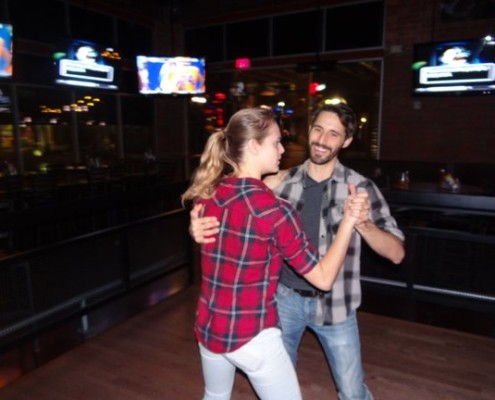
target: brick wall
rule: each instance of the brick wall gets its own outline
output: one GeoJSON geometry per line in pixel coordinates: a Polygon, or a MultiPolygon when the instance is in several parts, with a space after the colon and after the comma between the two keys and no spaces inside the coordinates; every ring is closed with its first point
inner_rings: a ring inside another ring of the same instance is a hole
{"type": "Polygon", "coordinates": [[[387,51],[384,61],[384,91],[383,96],[381,146],[380,158],[384,160],[400,160],[463,163],[484,163],[495,164],[495,96],[412,97],[412,74],[411,67],[414,43],[431,41],[472,38],[495,33],[495,18],[445,22],[440,17],[438,1],[424,0],[386,0],[386,48],[399,51],[387,51]]]}

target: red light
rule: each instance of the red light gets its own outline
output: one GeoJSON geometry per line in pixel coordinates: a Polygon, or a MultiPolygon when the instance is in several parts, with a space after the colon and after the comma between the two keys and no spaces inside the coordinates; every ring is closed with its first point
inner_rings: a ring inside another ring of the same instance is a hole
{"type": "Polygon", "coordinates": [[[247,69],[251,67],[251,62],[249,58],[239,58],[235,60],[235,68],[238,69],[247,69]]]}
{"type": "Polygon", "coordinates": [[[316,94],[317,92],[318,83],[316,82],[311,82],[309,85],[309,94],[312,95],[316,94]]]}
{"type": "Polygon", "coordinates": [[[218,126],[223,126],[224,124],[223,113],[223,109],[221,108],[217,108],[216,111],[217,117],[217,121],[216,121],[218,126]]]}
{"type": "Polygon", "coordinates": [[[218,92],[214,94],[215,99],[221,100],[225,100],[227,97],[225,93],[218,92]]]}

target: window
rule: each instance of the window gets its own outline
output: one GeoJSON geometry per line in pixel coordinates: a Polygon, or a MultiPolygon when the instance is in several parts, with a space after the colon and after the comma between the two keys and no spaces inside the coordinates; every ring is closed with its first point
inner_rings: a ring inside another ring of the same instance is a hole
{"type": "Polygon", "coordinates": [[[321,45],[322,27],[322,13],[315,11],[298,13],[273,17],[273,56],[294,54],[313,53],[321,52],[322,44],[321,45]]]}
{"type": "Polygon", "coordinates": [[[269,19],[265,19],[245,21],[226,25],[226,50],[227,60],[233,60],[237,58],[244,57],[255,58],[268,57],[270,48],[269,47],[270,38],[269,23],[269,19]]]}
{"type": "MultiPolygon", "coordinates": [[[[378,134],[380,126],[379,111],[381,76],[381,60],[362,60],[358,61],[337,62],[331,67],[311,71],[301,72],[294,67],[261,69],[230,72],[220,72],[209,77],[209,92],[214,93],[221,92],[227,94],[223,101],[203,105],[203,112],[206,117],[204,132],[210,132],[222,126],[219,121],[227,121],[232,113],[243,107],[266,105],[274,109],[282,126],[284,139],[300,147],[299,155],[305,158],[306,136],[310,117],[315,108],[326,102],[345,101],[354,109],[360,120],[359,128],[350,147],[343,152],[344,156],[375,159],[378,149],[378,134]],[[227,85],[232,85],[241,82],[245,93],[239,94],[224,91],[227,85]],[[319,88],[317,92],[309,93],[308,82],[318,83],[319,88]]],[[[196,152],[202,145],[195,142],[200,136],[190,140],[191,152],[196,152]]]]}
{"type": "Polygon", "coordinates": [[[118,130],[116,118],[116,96],[102,93],[92,93],[80,91],[76,97],[76,106],[82,106],[76,112],[77,123],[78,127],[79,149],[81,157],[81,161],[98,158],[102,163],[108,163],[118,158],[118,130]]]}
{"type": "Polygon", "coordinates": [[[15,55],[14,76],[18,82],[35,84],[48,85],[52,85],[54,82],[54,64],[52,59],[48,56],[42,56],[30,55],[22,53],[16,53],[15,55]]]}
{"type": "Polygon", "coordinates": [[[9,7],[11,20],[15,22],[15,35],[20,38],[30,40],[49,43],[66,34],[65,13],[65,9],[64,2],[55,0],[32,1],[30,0],[9,0],[9,7]]]}
{"type": "Polygon", "coordinates": [[[71,121],[71,116],[67,109],[70,104],[70,98],[65,91],[35,87],[18,87],[19,109],[19,125],[22,157],[25,171],[41,171],[51,164],[67,164],[72,163],[74,158],[70,125],[71,121]]]}
{"type": "Polygon", "coordinates": [[[70,35],[75,38],[97,42],[104,46],[108,46],[115,45],[114,34],[114,20],[112,17],[99,13],[77,7],[69,6],[69,13],[71,31],[70,35]]]}
{"type": "Polygon", "coordinates": [[[223,50],[224,44],[223,26],[213,26],[204,28],[192,29],[185,32],[184,37],[185,55],[196,57],[205,57],[208,62],[216,62],[224,60],[224,54],[223,50]]]}
{"type": "Polygon", "coordinates": [[[121,105],[122,105],[124,156],[129,159],[143,160],[145,152],[149,152],[154,153],[153,127],[153,99],[142,96],[139,97],[133,96],[122,97],[121,105]]]}
{"type": "Polygon", "coordinates": [[[329,8],[326,12],[326,20],[325,51],[331,51],[344,50],[373,47],[383,47],[384,14],[382,2],[369,2],[355,5],[329,8]]]}
{"type": "Polygon", "coordinates": [[[12,112],[12,106],[11,99],[12,101],[10,86],[6,85],[1,85],[0,88],[0,159],[2,162],[6,161],[12,164],[16,164],[15,156],[13,115],[12,112]]]}
{"type": "Polygon", "coordinates": [[[143,54],[151,54],[153,47],[152,33],[150,29],[144,26],[130,22],[121,20],[118,20],[117,24],[118,30],[118,46],[122,53],[122,58],[133,59],[136,55],[143,54]]]}

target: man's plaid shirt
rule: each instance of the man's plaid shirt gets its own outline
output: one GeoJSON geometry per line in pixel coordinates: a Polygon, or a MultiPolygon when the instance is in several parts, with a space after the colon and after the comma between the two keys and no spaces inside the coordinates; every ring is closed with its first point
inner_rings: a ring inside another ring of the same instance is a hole
{"type": "Polygon", "coordinates": [[[199,201],[204,204],[203,215],[216,216],[220,222],[220,230],[215,242],[201,245],[202,284],[198,304],[195,330],[198,341],[211,351],[218,353],[232,352],[242,346],[264,329],[278,326],[278,319],[274,297],[284,257],[301,275],[309,272],[318,261],[317,251],[309,242],[304,232],[298,215],[289,203],[276,197],[270,189],[260,180],[249,178],[226,178],[217,188],[213,198],[199,201]]]}
{"type": "MultiPolygon", "coordinates": [[[[374,182],[342,164],[337,160],[334,171],[324,190],[319,228],[319,238],[318,249],[321,257],[325,254],[331,243],[336,233],[343,214],[343,205],[349,193],[348,188],[349,183],[355,184],[358,190],[364,190],[368,192],[371,209],[369,218],[379,227],[404,241],[404,235],[391,214],[387,202],[374,182]]],[[[339,273],[330,292],[325,292],[324,296],[320,298],[321,306],[317,309],[322,313],[316,318],[324,324],[335,324],[345,321],[350,312],[358,308],[361,302],[360,268],[361,236],[354,230],[344,263],[344,266],[339,273]]],[[[288,201],[299,211],[304,207],[303,200],[304,183],[308,160],[303,164],[289,170],[288,174],[280,185],[274,190],[277,195],[288,201]]],[[[281,277],[281,283],[289,287],[299,289],[315,289],[308,282],[292,273],[288,267],[284,267],[281,277]]]]}

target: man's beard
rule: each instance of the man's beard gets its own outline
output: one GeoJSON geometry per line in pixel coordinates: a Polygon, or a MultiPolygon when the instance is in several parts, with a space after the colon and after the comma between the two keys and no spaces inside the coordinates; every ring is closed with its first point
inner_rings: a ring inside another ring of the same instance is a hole
{"type": "Polygon", "coordinates": [[[319,144],[315,142],[312,142],[310,146],[310,158],[311,162],[317,165],[324,165],[330,162],[337,157],[338,154],[340,149],[334,150],[330,147],[319,144]],[[329,153],[327,156],[321,156],[315,155],[313,149],[314,149],[313,145],[317,145],[322,148],[326,149],[329,153]]]}

